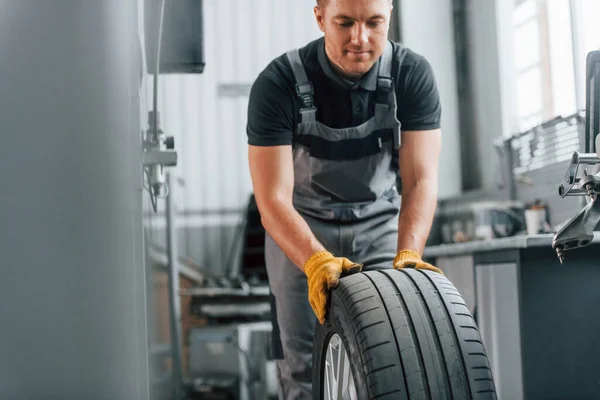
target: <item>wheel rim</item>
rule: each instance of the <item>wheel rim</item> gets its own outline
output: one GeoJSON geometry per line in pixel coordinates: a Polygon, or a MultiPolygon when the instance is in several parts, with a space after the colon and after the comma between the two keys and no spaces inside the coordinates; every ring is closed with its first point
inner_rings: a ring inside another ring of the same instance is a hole
{"type": "Polygon", "coordinates": [[[348,356],[342,341],[338,334],[334,334],[330,339],[327,345],[327,350],[325,358],[325,369],[324,373],[323,398],[326,400],[357,400],[357,396],[355,384],[348,356]]]}

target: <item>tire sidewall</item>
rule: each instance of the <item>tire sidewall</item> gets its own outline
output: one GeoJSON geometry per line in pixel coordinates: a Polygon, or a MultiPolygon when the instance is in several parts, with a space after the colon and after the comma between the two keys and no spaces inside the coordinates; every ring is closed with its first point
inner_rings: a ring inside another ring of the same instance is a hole
{"type": "Polygon", "coordinates": [[[370,398],[368,393],[365,372],[362,367],[364,364],[358,345],[351,318],[340,295],[342,285],[339,285],[331,291],[326,322],[322,325],[317,322],[315,332],[313,346],[313,399],[318,400],[322,400],[325,383],[324,374],[327,349],[330,338],[337,333],[340,337],[350,360],[350,365],[354,380],[358,399],[366,399],[370,398]]]}

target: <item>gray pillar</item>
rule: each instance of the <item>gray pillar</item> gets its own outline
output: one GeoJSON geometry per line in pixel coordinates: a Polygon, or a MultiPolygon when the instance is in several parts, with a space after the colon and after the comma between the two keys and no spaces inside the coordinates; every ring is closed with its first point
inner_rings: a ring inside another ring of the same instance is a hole
{"type": "Polygon", "coordinates": [[[135,0],[0,0],[0,167],[0,254],[2,258],[0,283],[0,399],[148,399],[148,388],[145,295],[141,202],[140,125],[138,97],[137,9],[135,0]]]}

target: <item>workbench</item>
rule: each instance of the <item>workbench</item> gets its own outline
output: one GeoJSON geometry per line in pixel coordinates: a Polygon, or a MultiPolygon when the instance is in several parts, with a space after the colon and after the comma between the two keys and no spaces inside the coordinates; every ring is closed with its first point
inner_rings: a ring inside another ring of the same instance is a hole
{"type": "Polygon", "coordinates": [[[500,399],[518,400],[557,399],[600,399],[600,236],[598,232],[590,246],[567,253],[565,264],[561,265],[551,244],[553,235],[531,235],[426,247],[424,254],[425,259],[442,269],[463,296],[478,324],[488,355],[500,399]]]}

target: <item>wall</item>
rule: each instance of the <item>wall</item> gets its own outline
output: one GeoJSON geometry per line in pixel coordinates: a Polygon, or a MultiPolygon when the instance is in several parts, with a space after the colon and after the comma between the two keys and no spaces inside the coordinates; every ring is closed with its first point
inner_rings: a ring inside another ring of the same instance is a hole
{"type": "MultiPolygon", "coordinates": [[[[204,0],[204,36],[206,67],[204,73],[199,75],[160,75],[158,108],[161,113],[163,130],[169,135],[175,136],[179,161],[173,172],[180,183],[172,189],[177,191],[180,234],[180,253],[193,258],[201,264],[219,273],[223,272],[228,265],[237,227],[241,220],[252,188],[248,168],[246,132],[246,115],[249,89],[255,78],[273,58],[294,47],[299,47],[320,36],[312,11],[313,1],[249,0],[204,0]]],[[[154,241],[164,244],[164,200],[161,200],[158,214],[151,213],[147,226],[154,241]]],[[[147,74],[143,86],[143,100],[150,110],[152,103],[152,78],[147,74]]]]}
{"type": "Polygon", "coordinates": [[[422,0],[416,1],[406,0],[400,2],[400,26],[403,43],[408,47],[426,57],[432,66],[440,93],[442,108],[442,130],[443,140],[439,171],[439,198],[446,198],[459,194],[462,187],[461,181],[459,116],[456,77],[456,66],[451,0],[422,0]]]}
{"type": "MultiPolygon", "coordinates": [[[[240,221],[251,187],[247,164],[245,124],[248,91],[254,79],[270,60],[291,48],[300,46],[320,36],[312,11],[313,1],[292,2],[272,0],[255,0],[240,2],[236,0],[204,0],[206,65],[205,73],[199,75],[173,76],[161,77],[159,87],[159,108],[163,116],[163,129],[176,137],[176,148],[179,154],[179,164],[173,171],[186,185],[173,188],[180,192],[180,214],[179,223],[181,227],[180,251],[219,272],[224,271],[236,235],[235,230],[240,221]]],[[[406,45],[426,56],[434,68],[441,95],[443,111],[443,149],[440,168],[440,197],[454,196],[460,192],[461,185],[457,95],[452,28],[452,12],[451,1],[440,2],[429,0],[429,2],[402,2],[399,6],[401,35],[406,45]]],[[[164,216],[159,213],[151,218],[150,231],[156,242],[164,242],[164,216]]],[[[151,80],[147,78],[144,85],[146,104],[150,105],[152,93],[151,80]]]]}
{"type": "MultiPolygon", "coordinates": [[[[486,198],[505,198],[509,195],[506,190],[500,190],[498,184],[503,182],[501,159],[497,154],[492,144],[497,139],[513,135],[518,132],[515,119],[511,117],[516,114],[514,110],[514,72],[512,54],[512,14],[515,2],[500,0],[487,1],[465,0],[464,4],[467,11],[469,39],[468,48],[469,65],[472,79],[472,92],[475,104],[473,121],[477,142],[477,151],[479,159],[472,167],[480,169],[482,180],[481,197],[486,198]]],[[[517,200],[527,203],[540,199],[549,206],[550,220],[553,225],[562,223],[582,207],[582,199],[577,197],[561,198],[558,194],[558,186],[569,164],[564,162],[548,166],[526,175],[531,179],[531,184],[515,181],[515,195],[517,200]]]]}
{"type": "MultiPolygon", "coordinates": [[[[173,188],[179,192],[180,252],[218,272],[224,272],[251,187],[247,164],[245,124],[248,91],[254,79],[270,60],[291,48],[300,46],[321,35],[316,26],[312,12],[313,1],[292,2],[272,0],[204,0],[205,28],[205,56],[207,64],[202,75],[161,76],[159,83],[159,106],[165,132],[176,137],[176,148],[179,154],[179,165],[173,169],[181,184],[173,188]]],[[[451,0],[422,2],[406,1],[394,4],[399,8],[401,36],[407,46],[424,55],[432,65],[440,91],[443,111],[443,148],[440,165],[440,199],[461,194],[460,138],[451,0]]],[[[164,244],[164,215],[160,213],[164,200],[158,214],[152,215],[148,224],[153,240],[164,244]]],[[[493,130],[494,118],[485,118],[493,109],[494,102],[485,110],[478,110],[478,128],[483,131],[493,130]]],[[[146,104],[151,105],[152,92],[151,79],[147,76],[142,94],[146,104]]],[[[487,172],[492,172],[489,166],[491,145],[484,151],[487,172]]],[[[478,88],[486,84],[484,77],[478,76],[478,88]]],[[[486,43],[477,44],[477,51],[486,50],[486,43]]],[[[486,68],[472,59],[474,68],[486,68]]],[[[477,100],[486,103],[479,92],[477,100]]]]}
{"type": "Polygon", "coordinates": [[[473,130],[475,134],[477,156],[471,167],[481,170],[480,189],[496,192],[498,184],[502,179],[501,170],[501,161],[493,146],[495,140],[516,133],[516,128],[512,117],[514,113],[514,82],[512,54],[512,12],[515,1],[493,0],[485,1],[465,0],[462,6],[466,8],[468,48],[467,54],[471,79],[471,93],[473,97],[473,130]]]}
{"type": "Polygon", "coordinates": [[[498,48],[496,33],[496,21],[495,0],[493,1],[467,1],[467,17],[469,21],[469,32],[468,36],[471,40],[469,44],[469,60],[472,73],[473,97],[475,106],[473,118],[474,128],[478,141],[477,152],[479,156],[479,164],[473,167],[481,169],[481,183],[484,188],[493,187],[497,178],[495,161],[496,156],[491,145],[494,139],[502,136],[502,117],[498,111],[501,107],[501,100],[499,96],[501,84],[500,79],[498,48]]]}

